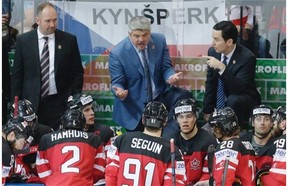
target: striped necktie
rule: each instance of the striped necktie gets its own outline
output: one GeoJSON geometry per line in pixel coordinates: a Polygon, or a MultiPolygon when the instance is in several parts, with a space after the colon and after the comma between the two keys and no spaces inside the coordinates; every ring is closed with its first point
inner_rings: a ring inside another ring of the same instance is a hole
{"type": "Polygon", "coordinates": [[[45,41],[41,55],[40,63],[41,71],[41,97],[44,97],[48,95],[49,91],[49,52],[48,41],[48,37],[42,37],[46,40],[45,41]]]}
{"type": "MultiPolygon", "coordinates": [[[[220,78],[219,76],[218,81],[217,93],[216,104],[216,109],[220,109],[225,107],[225,100],[226,98],[224,90],[224,84],[220,78]]],[[[225,66],[227,65],[227,56],[224,56],[222,63],[226,65],[225,66]]]]}

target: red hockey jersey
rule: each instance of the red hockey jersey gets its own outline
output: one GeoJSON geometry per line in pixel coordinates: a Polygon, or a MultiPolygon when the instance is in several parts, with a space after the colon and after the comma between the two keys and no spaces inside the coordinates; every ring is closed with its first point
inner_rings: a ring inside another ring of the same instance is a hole
{"type": "Polygon", "coordinates": [[[269,170],[268,181],[269,185],[286,186],[286,162],[287,158],[286,149],[286,135],[283,135],[278,138],[277,139],[274,143],[276,147],[276,149],[275,153],[273,157],[273,161],[271,169],[269,170]]]}
{"type": "Polygon", "coordinates": [[[11,169],[14,163],[14,156],[12,150],[9,145],[7,141],[2,137],[2,184],[4,185],[6,181],[6,180],[10,175],[11,169]]]}
{"type": "Polygon", "coordinates": [[[209,180],[208,164],[207,157],[207,152],[208,148],[212,143],[216,148],[217,144],[216,138],[203,129],[199,129],[196,135],[192,138],[188,140],[184,140],[179,133],[174,139],[175,139],[175,143],[180,149],[183,155],[185,163],[186,168],[187,182],[189,184],[194,184],[198,182],[199,181],[209,180]]]}
{"type": "Polygon", "coordinates": [[[185,185],[185,167],[183,159],[179,149],[175,147],[175,169],[173,169],[172,168],[170,149],[170,145],[169,141],[162,138],[150,136],[141,132],[130,132],[117,137],[107,153],[107,166],[105,172],[106,186],[127,185],[133,185],[138,186],[151,185],[172,186],[172,176],[173,170],[175,170],[175,177],[176,185],[185,185]]]}
{"type": "Polygon", "coordinates": [[[36,165],[39,177],[47,186],[52,185],[58,186],[61,185],[65,185],[82,186],[91,185],[100,179],[104,177],[105,159],[104,149],[101,144],[100,137],[91,133],[74,130],[66,130],[62,131],[58,131],[44,135],[40,142],[37,154],[36,165]]]}
{"type": "Polygon", "coordinates": [[[241,184],[247,186],[255,186],[255,181],[256,167],[255,156],[253,148],[250,142],[246,141],[242,141],[238,138],[234,138],[226,141],[223,141],[219,144],[217,146],[215,150],[213,168],[213,175],[215,182],[216,186],[222,185],[223,180],[226,185],[232,185],[235,180],[240,180],[241,184]]]}

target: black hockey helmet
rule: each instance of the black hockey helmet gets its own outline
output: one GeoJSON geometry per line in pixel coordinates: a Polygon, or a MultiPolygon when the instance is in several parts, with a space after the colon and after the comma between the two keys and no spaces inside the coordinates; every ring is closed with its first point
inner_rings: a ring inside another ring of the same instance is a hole
{"type": "Polygon", "coordinates": [[[69,97],[67,103],[69,108],[72,109],[72,108],[75,109],[83,109],[83,107],[89,104],[94,103],[96,104],[91,95],[89,95],[81,93],[78,93],[74,95],[69,97]]]}
{"type": "Polygon", "coordinates": [[[279,106],[273,114],[272,116],[272,120],[277,122],[278,123],[282,121],[282,120],[286,120],[286,105],[282,105],[284,106],[279,106]]]}
{"type": "Polygon", "coordinates": [[[194,113],[196,116],[197,110],[196,102],[191,98],[188,99],[185,99],[179,100],[176,104],[174,111],[175,116],[176,118],[178,114],[190,112],[194,113]]]}
{"type": "MultiPolygon", "coordinates": [[[[17,114],[18,119],[22,120],[23,121],[31,122],[36,120],[37,118],[35,112],[35,111],[32,104],[29,100],[25,99],[21,100],[19,100],[18,105],[18,116],[17,114]]],[[[15,107],[15,103],[13,103],[10,108],[10,115],[13,119],[14,115],[15,107]]]]}
{"type": "Polygon", "coordinates": [[[24,124],[20,122],[19,118],[10,118],[7,122],[3,127],[2,131],[7,135],[11,132],[14,131],[16,139],[24,138],[27,139],[30,135],[31,137],[32,130],[30,126],[28,125],[24,125],[24,124]]]}
{"type": "Polygon", "coordinates": [[[225,135],[230,135],[239,128],[238,119],[233,109],[229,107],[225,107],[222,109],[220,109],[214,112],[212,116],[209,121],[209,125],[212,127],[219,127],[225,135]]]}
{"type": "Polygon", "coordinates": [[[144,110],[144,115],[143,113],[144,120],[143,122],[144,126],[150,127],[158,129],[162,128],[166,122],[168,113],[166,108],[164,104],[160,102],[156,101],[149,102],[146,106],[144,110]]]}
{"type": "Polygon", "coordinates": [[[261,105],[256,106],[253,108],[252,115],[252,119],[254,120],[256,116],[261,115],[269,115],[271,118],[273,114],[273,112],[272,108],[268,105],[261,104],[261,105]]]}
{"type": "Polygon", "coordinates": [[[64,113],[61,117],[61,122],[64,129],[73,129],[82,130],[86,122],[86,120],[84,114],[78,109],[69,109],[64,112],[64,113]]]}

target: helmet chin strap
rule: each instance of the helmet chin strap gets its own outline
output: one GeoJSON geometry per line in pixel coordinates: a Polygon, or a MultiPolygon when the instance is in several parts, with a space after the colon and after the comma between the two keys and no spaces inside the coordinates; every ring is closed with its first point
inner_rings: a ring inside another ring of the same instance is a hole
{"type": "Polygon", "coordinates": [[[9,143],[11,147],[16,143],[16,139],[15,138],[12,142],[10,141],[7,142],[9,143]]]}
{"type": "Polygon", "coordinates": [[[85,124],[83,128],[83,131],[86,132],[88,131],[89,127],[89,125],[85,124]]]}
{"type": "Polygon", "coordinates": [[[222,140],[224,135],[225,134],[221,133],[221,137],[220,138],[216,138],[218,137],[214,134],[216,133],[213,133],[215,137],[215,138],[219,140],[219,142],[220,142],[224,141],[222,140]]]}
{"type": "Polygon", "coordinates": [[[272,130],[272,126],[269,131],[263,135],[259,134],[258,133],[254,131],[254,136],[255,136],[259,139],[263,139],[267,137],[271,131],[272,130]]]}

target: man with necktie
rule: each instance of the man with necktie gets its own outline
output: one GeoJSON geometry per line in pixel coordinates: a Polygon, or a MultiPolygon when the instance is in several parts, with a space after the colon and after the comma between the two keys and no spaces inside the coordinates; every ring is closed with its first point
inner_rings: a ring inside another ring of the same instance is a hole
{"type": "Polygon", "coordinates": [[[250,114],[253,108],[261,102],[261,98],[259,93],[256,88],[255,79],[256,57],[251,51],[242,45],[236,44],[238,32],[236,26],[230,21],[222,21],[214,25],[212,33],[212,46],[208,51],[208,56],[202,56],[207,59],[208,66],[206,80],[206,88],[204,98],[203,111],[205,120],[208,121],[211,115],[214,111],[214,109],[220,109],[226,106],[231,107],[235,112],[238,118],[241,129],[247,128],[250,114]]]}
{"type": "Polygon", "coordinates": [[[165,36],[159,33],[151,33],[151,24],[149,19],[143,16],[136,16],[131,19],[128,24],[128,36],[114,47],[111,51],[109,57],[109,68],[111,80],[112,91],[115,96],[113,113],[112,118],[117,124],[123,127],[128,131],[143,131],[144,127],[141,122],[141,118],[145,105],[151,101],[159,101],[165,104],[169,112],[167,125],[164,129],[164,134],[180,130],[173,118],[173,107],[179,99],[191,98],[191,94],[189,91],[175,87],[174,86],[180,78],[182,72],[176,73],[172,65],[166,41],[165,36]]]}
{"type": "Polygon", "coordinates": [[[39,122],[56,130],[58,129],[61,116],[66,109],[66,101],[69,96],[82,91],[84,71],[82,65],[76,37],[70,34],[57,29],[57,13],[54,5],[48,2],[44,2],[38,6],[36,18],[37,28],[21,35],[17,38],[14,62],[12,69],[11,83],[12,99],[17,96],[21,99],[25,99],[30,100],[38,116],[39,122]]]}

